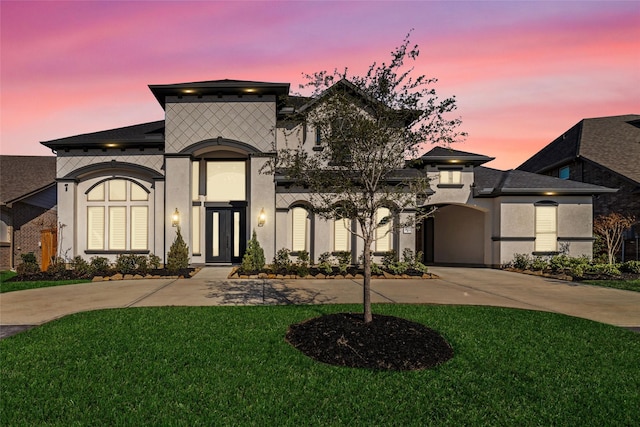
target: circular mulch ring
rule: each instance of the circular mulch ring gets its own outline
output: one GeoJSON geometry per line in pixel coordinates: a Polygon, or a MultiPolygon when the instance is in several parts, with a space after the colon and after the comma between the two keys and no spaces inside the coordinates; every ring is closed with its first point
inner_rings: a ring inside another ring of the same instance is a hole
{"type": "Polygon", "coordinates": [[[306,355],[317,361],[333,365],[350,367],[400,371],[428,369],[441,364],[453,357],[453,349],[439,333],[421,324],[392,316],[374,315],[372,323],[364,324],[362,314],[338,313],[310,319],[299,324],[291,325],[286,335],[286,341],[306,355]]]}

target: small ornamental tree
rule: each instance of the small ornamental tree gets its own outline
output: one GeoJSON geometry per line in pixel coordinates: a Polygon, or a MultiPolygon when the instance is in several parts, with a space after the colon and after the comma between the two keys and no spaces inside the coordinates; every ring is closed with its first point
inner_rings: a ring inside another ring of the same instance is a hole
{"type": "Polygon", "coordinates": [[[632,226],[636,221],[635,217],[613,212],[607,215],[599,215],[594,221],[594,233],[600,236],[606,248],[608,257],[608,263],[611,264],[615,263],[616,258],[615,257],[621,248],[624,231],[632,226]]]}
{"type": "Polygon", "coordinates": [[[265,260],[264,251],[261,247],[259,243],[257,238],[257,234],[255,230],[253,230],[252,237],[249,241],[242,261],[241,267],[244,272],[255,272],[259,271],[263,269],[265,265],[265,260]]]}
{"type": "Polygon", "coordinates": [[[392,51],[390,63],[373,63],[364,76],[351,76],[346,71],[329,73],[324,71],[305,76],[309,82],[301,87],[312,88],[311,100],[303,106],[293,105],[290,118],[292,125],[283,146],[276,147],[277,153],[269,172],[282,176],[305,190],[316,214],[327,220],[352,219],[358,224],[357,230],[348,230],[363,240],[363,305],[365,322],[372,322],[370,289],[373,242],[398,228],[415,222],[417,217],[407,214],[408,222],[399,223],[400,213],[411,208],[414,212],[423,206],[428,187],[426,174],[407,167],[407,159],[416,158],[425,144],[434,143],[448,145],[465,135],[457,130],[461,120],[447,117],[456,107],[455,97],[439,100],[432,85],[437,81],[423,75],[413,76],[413,69],[404,63],[416,60],[419,53],[417,45],[411,48],[408,35],[401,46],[392,51]],[[309,143],[305,129],[314,129],[317,137],[309,143]],[[379,212],[391,212],[382,218],[377,217],[379,212]]]}
{"type": "Polygon", "coordinates": [[[167,255],[167,268],[169,272],[176,273],[181,270],[189,267],[189,249],[182,236],[180,227],[178,225],[176,236],[167,255]]]}

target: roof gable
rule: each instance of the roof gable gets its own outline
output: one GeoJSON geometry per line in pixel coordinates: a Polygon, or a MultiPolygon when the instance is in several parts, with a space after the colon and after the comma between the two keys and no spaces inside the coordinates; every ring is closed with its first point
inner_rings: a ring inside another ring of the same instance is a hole
{"type": "Polygon", "coordinates": [[[640,184],[640,169],[638,165],[640,157],[640,115],[626,115],[586,119],[582,120],[542,149],[518,167],[517,169],[537,173],[543,173],[580,157],[587,159],[640,184]]]}
{"type": "Polygon", "coordinates": [[[478,166],[495,159],[494,158],[482,155],[456,150],[446,147],[437,146],[421,156],[419,159],[423,164],[471,164],[478,166]]]}
{"type": "Polygon", "coordinates": [[[45,189],[55,184],[56,174],[56,157],[52,156],[20,156],[0,155],[0,203],[6,204],[33,194],[45,189]]]}

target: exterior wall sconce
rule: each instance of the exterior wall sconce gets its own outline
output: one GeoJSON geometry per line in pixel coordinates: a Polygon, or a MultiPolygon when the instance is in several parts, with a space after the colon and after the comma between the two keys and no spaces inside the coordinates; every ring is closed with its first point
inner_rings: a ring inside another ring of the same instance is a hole
{"type": "Polygon", "coordinates": [[[179,225],[180,219],[180,214],[177,208],[176,208],[171,218],[173,227],[177,227],[179,225]]]}
{"type": "Polygon", "coordinates": [[[260,227],[264,226],[264,225],[266,221],[266,214],[264,210],[264,208],[262,208],[259,214],[258,219],[258,226],[260,227]]]}

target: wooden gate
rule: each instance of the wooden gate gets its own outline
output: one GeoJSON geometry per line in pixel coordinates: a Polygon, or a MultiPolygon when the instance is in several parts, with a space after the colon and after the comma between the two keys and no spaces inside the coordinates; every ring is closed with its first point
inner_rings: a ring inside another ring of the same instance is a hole
{"type": "Polygon", "coordinates": [[[57,229],[48,229],[44,230],[41,230],[41,260],[42,258],[41,267],[42,271],[46,271],[55,258],[57,254],[57,229]]]}

